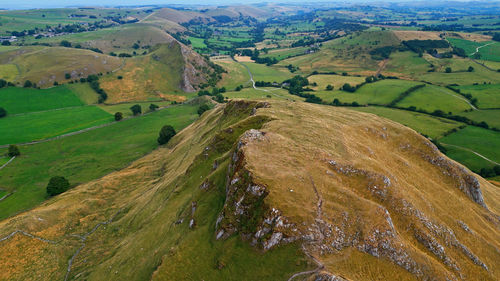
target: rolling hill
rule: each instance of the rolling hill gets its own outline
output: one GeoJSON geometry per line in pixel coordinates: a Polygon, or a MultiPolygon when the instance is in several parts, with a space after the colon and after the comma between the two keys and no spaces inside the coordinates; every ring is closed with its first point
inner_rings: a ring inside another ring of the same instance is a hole
{"type": "Polygon", "coordinates": [[[500,257],[499,189],[442,154],[428,140],[400,124],[369,114],[343,109],[290,101],[232,101],[203,114],[200,119],[182,131],[165,146],[158,149],[124,169],[89,183],[78,186],[32,210],[0,222],[0,252],[5,253],[0,261],[0,279],[23,280],[85,279],[90,280],[307,280],[497,280],[500,274],[496,265],[500,257]]]}

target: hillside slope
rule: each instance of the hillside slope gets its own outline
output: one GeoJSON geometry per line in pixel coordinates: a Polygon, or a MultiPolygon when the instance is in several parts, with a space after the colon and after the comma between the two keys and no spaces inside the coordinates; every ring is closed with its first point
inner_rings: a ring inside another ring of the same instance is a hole
{"type": "Polygon", "coordinates": [[[0,222],[0,279],[27,280],[83,279],[88,280],[427,280],[496,280],[500,278],[499,189],[444,156],[427,140],[404,126],[372,115],[349,110],[295,102],[260,102],[234,101],[203,114],[201,118],[172,139],[168,145],[133,163],[130,167],[74,189],[54,198],[37,208],[0,222]]]}
{"type": "Polygon", "coordinates": [[[156,45],[147,55],[130,58],[125,60],[125,65],[113,75],[104,77],[100,86],[108,93],[108,102],[112,103],[136,100],[157,99],[162,99],[182,101],[185,99],[184,92],[194,92],[202,84],[206,83],[213,70],[208,64],[206,60],[192,50],[180,43],[165,32],[165,36],[171,38],[170,43],[156,45]],[[122,79],[117,79],[118,76],[122,76],[122,79]]]}

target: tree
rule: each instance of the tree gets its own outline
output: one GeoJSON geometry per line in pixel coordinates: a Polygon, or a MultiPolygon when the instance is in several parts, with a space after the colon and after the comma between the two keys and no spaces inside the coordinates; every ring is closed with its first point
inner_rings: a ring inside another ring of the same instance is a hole
{"type": "Polygon", "coordinates": [[[25,88],[29,88],[33,86],[33,84],[30,80],[26,80],[23,86],[25,88]]]}
{"type": "Polygon", "coordinates": [[[70,79],[71,78],[71,74],[69,73],[65,73],[65,79],[70,79]]]}
{"type": "Polygon", "coordinates": [[[0,107],[0,118],[7,116],[7,112],[4,108],[0,107]]]}
{"type": "Polygon", "coordinates": [[[351,92],[355,92],[356,88],[356,87],[351,86],[349,83],[345,83],[342,87],[343,92],[344,91],[351,92]]]}
{"type": "Polygon", "coordinates": [[[150,104],[149,109],[151,110],[149,111],[154,111],[159,108],[159,106],[154,104],[150,104]]]}
{"type": "Polygon", "coordinates": [[[447,67],[445,70],[446,73],[451,73],[452,71],[451,67],[447,67]]]}
{"type": "Polygon", "coordinates": [[[329,84],[329,85],[326,86],[326,90],[329,91],[331,91],[335,88],[333,86],[329,84]]]}
{"type": "Polygon", "coordinates": [[[220,94],[217,94],[214,98],[214,100],[218,102],[219,103],[223,103],[224,101],[224,97],[223,95],[219,93],[220,94]]]}
{"type": "Polygon", "coordinates": [[[157,140],[160,145],[166,144],[176,133],[174,128],[170,125],[166,125],[161,128],[158,139],[157,140]]]}
{"type": "Polygon", "coordinates": [[[134,105],[130,108],[133,114],[134,115],[138,115],[142,113],[142,110],[140,105],[139,104],[135,104],[137,105],[134,105]]]}
{"type": "Polygon", "coordinates": [[[123,114],[120,112],[116,112],[114,115],[115,121],[119,121],[123,119],[123,114]]]}
{"type": "Polygon", "coordinates": [[[197,112],[200,116],[206,111],[210,109],[208,105],[207,104],[203,104],[198,108],[197,112]]]}
{"type": "Polygon", "coordinates": [[[8,156],[10,157],[19,156],[20,154],[19,148],[15,145],[9,145],[8,150],[8,156]]]}
{"type": "Polygon", "coordinates": [[[496,175],[500,175],[500,165],[497,165],[493,167],[493,169],[496,175]]]}
{"type": "Polygon", "coordinates": [[[61,46],[66,47],[71,47],[71,43],[70,42],[66,40],[62,40],[60,43],[61,46]]]}
{"type": "Polygon", "coordinates": [[[474,70],[475,69],[471,66],[469,66],[467,71],[469,72],[473,72],[474,70]]]}
{"type": "Polygon", "coordinates": [[[2,41],[2,45],[5,46],[10,46],[11,44],[11,42],[9,41],[2,41]]]}
{"type": "Polygon", "coordinates": [[[50,179],[48,184],[46,188],[47,194],[50,196],[54,196],[62,193],[68,190],[70,186],[69,181],[65,178],[61,176],[55,176],[50,179]]]}
{"type": "Polygon", "coordinates": [[[2,79],[0,79],[0,88],[2,88],[8,85],[8,82],[6,80],[2,79]]]}

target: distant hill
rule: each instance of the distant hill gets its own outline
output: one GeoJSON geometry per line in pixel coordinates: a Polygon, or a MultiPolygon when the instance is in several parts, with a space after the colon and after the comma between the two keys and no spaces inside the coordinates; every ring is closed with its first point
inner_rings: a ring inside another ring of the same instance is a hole
{"type": "Polygon", "coordinates": [[[499,189],[442,154],[426,138],[399,124],[375,116],[346,109],[288,101],[261,102],[232,101],[203,114],[200,119],[175,136],[168,144],[126,168],[89,183],[76,187],[32,210],[0,222],[0,252],[7,253],[0,260],[0,279],[17,280],[70,280],[82,278],[89,280],[306,280],[383,280],[498,280],[500,276],[497,265],[500,258],[499,189]]]}

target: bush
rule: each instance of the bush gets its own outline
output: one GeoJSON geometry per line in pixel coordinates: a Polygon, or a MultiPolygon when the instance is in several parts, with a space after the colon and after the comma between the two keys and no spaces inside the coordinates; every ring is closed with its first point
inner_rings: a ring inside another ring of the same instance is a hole
{"type": "Polygon", "coordinates": [[[137,105],[132,105],[134,106],[130,107],[131,112],[132,110],[133,115],[138,115],[142,113],[142,109],[140,105],[139,104],[135,104],[137,105]]]}
{"type": "Polygon", "coordinates": [[[500,175],[500,165],[495,165],[493,169],[496,175],[500,175]]]}
{"type": "Polygon", "coordinates": [[[160,145],[164,145],[165,144],[176,134],[175,130],[172,126],[168,125],[166,125],[161,128],[158,139],[157,140],[160,145]]]}
{"type": "Polygon", "coordinates": [[[10,157],[19,156],[20,154],[19,148],[15,145],[9,145],[8,150],[8,156],[10,157]]]}
{"type": "Polygon", "coordinates": [[[7,116],[7,112],[4,108],[0,107],[0,118],[7,116]]]}
{"type": "Polygon", "coordinates": [[[451,67],[447,67],[445,70],[446,73],[451,73],[452,71],[451,67]]]}
{"type": "Polygon", "coordinates": [[[124,77],[120,75],[118,76],[117,77],[118,80],[122,80],[123,78],[124,77]]]}
{"type": "Polygon", "coordinates": [[[149,111],[154,111],[159,108],[159,106],[155,104],[150,104],[149,108],[151,110],[149,111]]]}
{"type": "Polygon", "coordinates": [[[197,112],[199,115],[200,116],[206,111],[210,109],[208,105],[207,104],[203,104],[198,108],[197,112]]]}
{"type": "Polygon", "coordinates": [[[329,84],[329,85],[326,86],[326,90],[329,91],[331,91],[335,88],[333,86],[329,84]]]}
{"type": "Polygon", "coordinates": [[[23,86],[25,88],[29,88],[33,86],[33,84],[30,80],[26,80],[23,86]]]}
{"type": "Polygon", "coordinates": [[[60,42],[60,46],[67,47],[71,47],[71,43],[69,41],[65,40],[64,40],[60,42]]]}
{"type": "Polygon", "coordinates": [[[62,193],[68,190],[70,186],[69,181],[65,178],[61,176],[55,176],[50,179],[46,188],[48,196],[54,196],[62,193]]]}
{"type": "Polygon", "coordinates": [[[70,79],[71,78],[71,74],[69,73],[65,73],[65,79],[70,79]]]}
{"type": "Polygon", "coordinates": [[[8,84],[8,82],[6,80],[2,79],[0,79],[0,88],[6,87],[8,84]]]}
{"type": "Polygon", "coordinates": [[[351,93],[356,91],[356,87],[351,86],[349,83],[345,83],[342,87],[343,92],[344,91],[351,92],[351,93]]]}
{"type": "Polygon", "coordinates": [[[115,121],[119,121],[123,119],[123,114],[120,112],[116,112],[114,115],[114,117],[115,121]]]}
{"type": "Polygon", "coordinates": [[[473,72],[474,70],[475,69],[471,66],[469,66],[467,71],[469,72],[473,72]]]}

